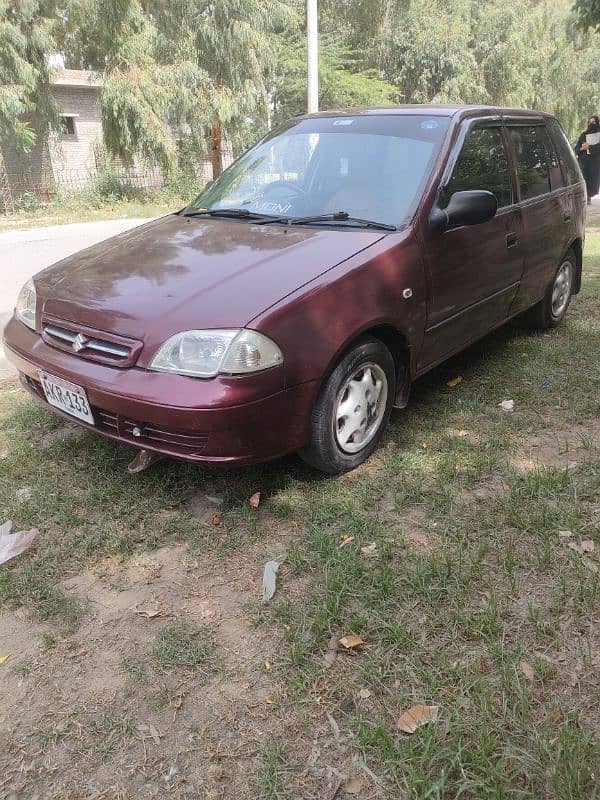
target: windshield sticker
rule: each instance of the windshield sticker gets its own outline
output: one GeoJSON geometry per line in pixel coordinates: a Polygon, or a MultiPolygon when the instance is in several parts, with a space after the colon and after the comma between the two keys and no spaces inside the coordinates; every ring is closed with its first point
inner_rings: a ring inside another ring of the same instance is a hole
{"type": "Polygon", "coordinates": [[[334,126],[348,126],[353,124],[355,120],[351,119],[335,119],[333,123],[334,126]]]}
{"type": "Polygon", "coordinates": [[[264,212],[272,212],[278,214],[285,214],[289,212],[292,208],[292,204],[288,203],[279,203],[271,201],[264,201],[257,204],[257,211],[264,212]]]}
{"type": "Polygon", "coordinates": [[[438,128],[439,126],[438,122],[434,120],[427,120],[423,122],[422,122],[420,126],[422,130],[432,130],[438,128]]]}

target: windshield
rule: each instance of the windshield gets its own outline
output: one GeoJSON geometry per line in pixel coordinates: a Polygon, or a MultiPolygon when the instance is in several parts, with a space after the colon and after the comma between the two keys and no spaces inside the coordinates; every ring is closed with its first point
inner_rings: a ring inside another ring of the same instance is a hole
{"type": "Polygon", "coordinates": [[[345,212],[351,217],[399,226],[409,221],[414,213],[449,124],[449,116],[391,115],[349,115],[292,120],[272,133],[247,152],[201,193],[187,210],[243,209],[254,214],[270,215],[289,219],[345,212]]]}

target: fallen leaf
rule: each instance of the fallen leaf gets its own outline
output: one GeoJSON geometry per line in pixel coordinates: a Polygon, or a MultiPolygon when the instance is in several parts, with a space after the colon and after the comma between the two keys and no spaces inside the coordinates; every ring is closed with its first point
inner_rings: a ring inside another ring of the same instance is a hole
{"type": "Polygon", "coordinates": [[[151,736],[155,743],[155,744],[160,745],[160,735],[158,731],[154,725],[150,724],[149,725],[149,730],[150,736],[151,736]]]}
{"type": "Polygon", "coordinates": [[[264,668],[267,672],[271,671],[272,665],[270,661],[266,660],[264,662],[264,668]]]}
{"type": "Polygon", "coordinates": [[[163,455],[148,450],[142,449],[137,454],[130,464],[129,464],[127,469],[130,474],[136,474],[145,470],[157,462],[165,458],[163,455]]]}
{"type": "Polygon", "coordinates": [[[12,522],[7,520],[0,528],[0,564],[4,563],[13,558],[21,554],[29,548],[40,531],[34,528],[28,531],[23,531],[11,533],[12,522]]]}
{"type": "Polygon", "coordinates": [[[135,613],[144,616],[149,619],[152,619],[156,617],[160,617],[169,616],[169,613],[166,609],[155,602],[156,603],[149,603],[144,606],[137,606],[133,609],[135,613]]]}
{"type": "Polygon", "coordinates": [[[215,513],[212,518],[212,525],[216,527],[220,526],[222,519],[220,514],[216,513],[215,513]]]}
{"type": "Polygon", "coordinates": [[[352,795],[357,795],[361,793],[364,786],[363,782],[360,778],[356,777],[352,777],[343,782],[343,788],[346,793],[352,795]]]}
{"type": "Polygon", "coordinates": [[[339,547],[340,549],[349,544],[355,540],[355,536],[345,536],[344,538],[343,536],[339,547]]]}
{"type": "Polygon", "coordinates": [[[0,656],[0,666],[4,664],[10,657],[11,656],[8,655],[4,656],[0,656]]]}
{"type": "Polygon", "coordinates": [[[208,769],[208,777],[214,781],[218,781],[222,780],[225,776],[225,771],[223,767],[219,765],[211,765],[208,769]]]}
{"type": "Polygon", "coordinates": [[[262,602],[268,602],[273,597],[276,590],[276,578],[281,562],[275,560],[271,560],[265,564],[262,583],[262,602]]]}
{"type": "Polygon", "coordinates": [[[492,597],[490,592],[486,590],[480,590],[479,589],[478,594],[482,597],[489,603],[491,602],[492,597]]]}
{"type": "Polygon", "coordinates": [[[529,682],[533,682],[535,678],[534,671],[532,665],[525,661],[521,661],[519,664],[519,668],[525,677],[529,682]]]}
{"type": "Polygon", "coordinates": [[[463,380],[463,376],[457,376],[447,382],[447,386],[451,388],[453,388],[460,384],[463,380]]]}
{"type": "Polygon", "coordinates": [[[364,644],[363,638],[352,634],[348,634],[339,639],[339,643],[346,649],[352,649],[364,644]]]}
{"type": "Polygon", "coordinates": [[[362,688],[358,693],[360,698],[363,699],[367,699],[372,696],[370,695],[372,694],[370,690],[366,688],[362,688]]]}
{"type": "Polygon", "coordinates": [[[336,721],[330,713],[326,711],[326,715],[333,734],[336,739],[340,739],[340,730],[339,726],[336,721]]]}
{"type": "Polygon", "coordinates": [[[377,554],[377,547],[375,542],[372,542],[371,544],[361,547],[361,553],[368,557],[373,556],[377,554]]]}
{"type": "Polygon", "coordinates": [[[254,509],[256,509],[259,507],[261,500],[261,492],[256,492],[252,494],[248,501],[249,506],[254,509]]]}
{"type": "Polygon", "coordinates": [[[568,542],[568,547],[573,550],[581,554],[588,554],[593,553],[595,549],[595,543],[591,540],[584,540],[579,543],[573,542],[568,542]]]}
{"type": "Polygon", "coordinates": [[[31,499],[32,495],[32,491],[29,486],[25,486],[19,489],[18,489],[15,495],[17,502],[24,503],[31,499]]]}
{"type": "Polygon", "coordinates": [[[408,734],[412,734],[420,727],[426,724],[437,720],[439,707],[438,706],[416,705],[406,711],[400,716],[397,726],[399,730],[408,734]]]}
{"type": "Polygon", "coordinates": [[[506,400],[502,400],[498,405],[502,410],[506,411],[510,411],[514,410],[514,400],[510,399],[506,400]]]}
{"type": "Polygon", "coordinates": [[[565,540],[569,538],[573,535],[571,530],[559,530],[558,532],[560,540],[565,540]]]}

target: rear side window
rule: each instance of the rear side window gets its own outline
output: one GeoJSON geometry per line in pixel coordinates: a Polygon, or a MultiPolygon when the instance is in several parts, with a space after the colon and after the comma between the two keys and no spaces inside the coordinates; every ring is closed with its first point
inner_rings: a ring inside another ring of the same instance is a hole
{"type": "Polygon", "coordinates": [[[455,192],[467,190],[486,190],[492,192],[497,198],[499,208],[512,204],[512,190],[508,162],[500,128],[475,128],[468,133],[450,179],[444,188],[441,203],[444,208],[455,192]]]}
{"type": "Polygon", "coordinates": [[[570,144],[561,127],[555,120],[550,123],[551,137],[554,143],[563,172],[565,181],[567,185],[572,185],[580,182],[582,179],[576,157],[570,144]]]}
{"type": "Polygon", "coordinates": [[[551,190],[550,177],[550,163],[549,144],[544,126],[520,126],[509,129],[514,151],[520,188],[521,200],[527,200],[547,193],[551,190]]]}

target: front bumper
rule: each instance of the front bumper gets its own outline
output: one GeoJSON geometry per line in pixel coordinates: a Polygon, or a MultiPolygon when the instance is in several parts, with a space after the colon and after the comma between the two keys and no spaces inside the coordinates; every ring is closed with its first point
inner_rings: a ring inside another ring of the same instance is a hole
{"type": "Polygon", "coordinates": [[[51,410],[100,434],[135,446],[190,461],[242,465],[268,460],[299,449],[308,439],[310,414],[318,386],[316,381],[285,388],[282,367],[249,376],[203,380],[133,368],[123,369],[87,361],[49,346],[38,335],[13,318],[4,331],[4,346],[7,357],[18,370],[24,387],[51,410]],[[47,404],[38,377],[39,369],[86,388],[96,425],[92,426],[65,414],[47,404]],[[134,428],[141,432],[141,436],[134,435],[134,428]]]}

